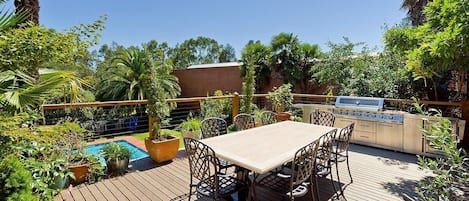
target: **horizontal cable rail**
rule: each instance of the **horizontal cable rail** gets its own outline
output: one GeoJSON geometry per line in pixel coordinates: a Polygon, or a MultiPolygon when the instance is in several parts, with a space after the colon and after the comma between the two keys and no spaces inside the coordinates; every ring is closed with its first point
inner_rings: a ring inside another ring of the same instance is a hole
{"type": "MultiPolygon", "coordinates": [[[[112,101],[100,102],[78,103],[56,104],[46,104],[41,106],[44,116],[44,124],[51,125],[65,121],[73,121],[78,123],[84,128],[93,132],[93,138],[105,137],[119,135],[123,135],[148,131],[148,116],[146,113],[146,108],[147,100],[133,100],[129,101],[112,101]]],[[[217,101],[230,100],[229,102],[222,104],[228,104],[234,109],[232,101],[242,99],[243,95],[235,94],[233,95],[168,99],[167,102],[177,104],[177,108],[172,110],[169,118],[165,119],[166,124],[162,124],[162,128],[173,129],[178,129],[179,125],[190,116],[202,118],[204,112],[200,107],[206,102],[209,106],[217,101]]],[[[324,104],[333,105],[337,96],[318,95],[306,94],[292,94],[294,98],[293,103],[312,104],[324,104]]],[[[431,105],[447,113],[457,113],[450,116],[460,117],[462,102],[418,101],[418,104],[431,105]]],[[[393,99],[385,98],[386,109],[406,111],[416,101],[403,99],[393,99]]],[[[254,94],[252,102],[256,105],[258,109],[269,110],[274,110],[271,104],[266,98],[267,94],[254,94]]],[[[221,114],[221,111],[215,111],[216,115],[223,116],[228,123],[231,124],[233,115],[238,114],[240,109],[239,106],[233,110],[238,110],[228,114],[221,114]]],[[[291,111],[292,115],[302,117],[302,112],[301,108],[291,107],[285,109],[291,111]]]]}

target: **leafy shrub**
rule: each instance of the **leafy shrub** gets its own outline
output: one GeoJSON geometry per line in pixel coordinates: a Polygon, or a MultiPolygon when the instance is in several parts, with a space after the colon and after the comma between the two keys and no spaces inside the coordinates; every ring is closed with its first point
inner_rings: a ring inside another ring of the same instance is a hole
{"type": "Polygon", "coordinates": [[[35,200],[32,190],[32,180],[31,173],[26,169],[24,167],[18,158],[14,155],[10,155],[2,160],[0,163],[0,170],[3,170],[0,174],[0,200],[35,200]]]}
{"type": "MultiPolygon", "coordinates": [[[[204,118],[214,117],[225,118],[231,116],[232,108],[232,100],[229,98],[225,98],[223,99],[216,100],[208,99],[200,102],[201,110],[201,116],[204,118]]],[[[222,96],[224,95],[222,91],[218,90],[214,92],[214,96],[222,96]]],[[[229,95],[231,94],[227,94],[225,95],[229,95]]]]}
{"type": "MultiPolygon", "coordinates": [[[[451,128],[451,124],[450,120],[441,116],[441,112],[432,109],[428,111],[436,114],[432,120],[433,122],[429,128],[423,129],[423,135],[428,139],[430,139],[430,146],[440,150],[442,155],[435,158],[430,158],[418,157],[418,162],[421,168],[431,170],[434,174],[431,178],[420,181],[417,190],[420,197],[424,200],[464,200],[460,197],[465,197],[463,189],[469,187],[469,158],[463,149],[458,149],[455,135],[451,128]]],[[[417,111],[423,114],[429,114],[424,112],[420,106],[416,105],[417,111]]]]}
{"type": "Polygon", "coordinates": [[[101,148],[101,153],[102,151],[104,158],[107,160],[105,161],[114,160],[120,160],[129,159],[132,153],[131,152],[126,146],[121,145],[117,143],[108,143],[101,148]]]}

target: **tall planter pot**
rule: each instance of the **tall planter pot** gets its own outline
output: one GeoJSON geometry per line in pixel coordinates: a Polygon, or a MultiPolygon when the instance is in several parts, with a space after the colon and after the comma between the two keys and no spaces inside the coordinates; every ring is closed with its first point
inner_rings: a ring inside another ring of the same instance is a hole
{"type": "Polygon", "coordinates": [[[159,163],[171,160],[175,158],[177,154],[179,146],[179,138],[172,136],[168,136],[169,139],[162,141],[154,141],[148,138],[145,138],[145,144],[147,151],[150,156],[151,159],[156,162],[159,163]]]}

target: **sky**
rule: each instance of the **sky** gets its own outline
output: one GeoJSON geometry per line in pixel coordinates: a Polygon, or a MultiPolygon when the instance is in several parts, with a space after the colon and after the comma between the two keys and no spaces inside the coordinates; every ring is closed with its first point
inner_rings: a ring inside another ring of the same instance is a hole
{"type": "Polygon", "coordinates": [[[403,0],[259,0],[145,0],[122,1],[99,0],[40,0],[40,24],[60,31],[82,23],[91,23],[100,16],[105,14],[109,17],[99,45],[115,42],[123,46],[140,45],[153,39],[159,42],[167,42],[172,46],[191,38],[201,36],[213,38],[219,43],[233,45],[239,58],[242,49],[249,40],[259,40],[264,44],[269,44],[272,37],[282,32],[297,34],[299,41],[319,45],[323,51],[327,51],[327,42],[339,43],[343,41],[343,36],[347,37],[353,42],[365,42],[370,48],[377,47],[379,51],[384,46],[382,40],[385,25],[390,26],[400,23],[405,16],[405,11],[399,9],[403,0]]]}

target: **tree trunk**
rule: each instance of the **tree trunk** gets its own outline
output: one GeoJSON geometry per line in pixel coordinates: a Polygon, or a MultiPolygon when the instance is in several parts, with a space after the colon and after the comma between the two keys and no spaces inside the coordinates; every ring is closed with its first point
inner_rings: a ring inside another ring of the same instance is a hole
{"type": "Polygon", "coordinates": [[[18,12],[22,10],[27,10],[30,15],[25,21],[26,22],[32,22],[37,25],[39,25],[39,12],[40,8],[39,4],[39,0],[15,0],[14,3],[16,10],[16,12],[18,12]]]}

